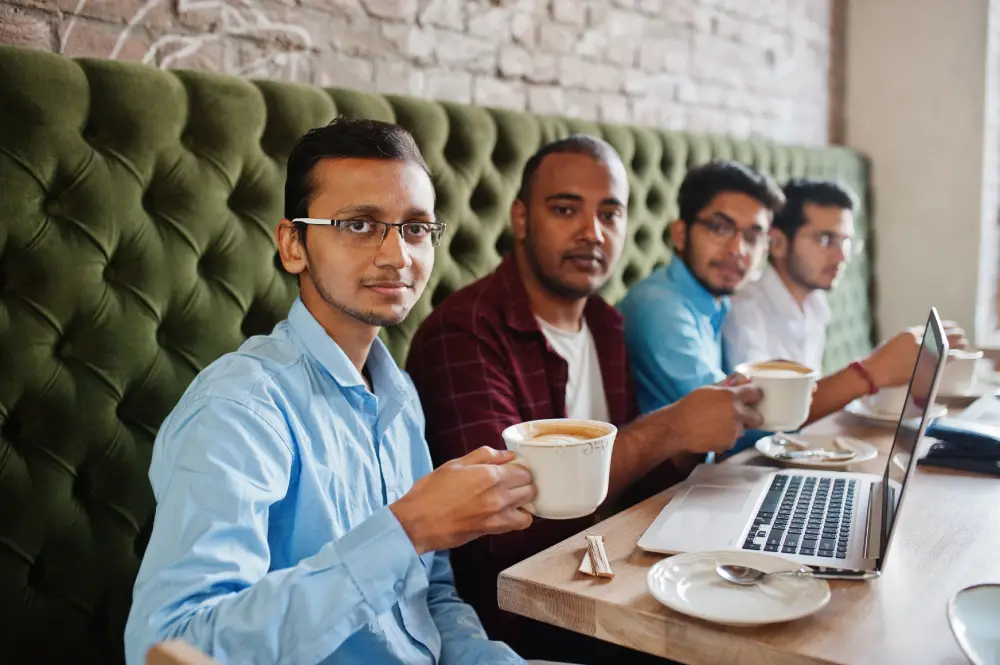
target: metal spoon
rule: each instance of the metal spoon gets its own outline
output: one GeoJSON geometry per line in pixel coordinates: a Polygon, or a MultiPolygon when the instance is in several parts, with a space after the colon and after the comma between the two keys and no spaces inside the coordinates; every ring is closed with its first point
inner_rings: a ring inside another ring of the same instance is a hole
{"type": "Polygon", "coordinates": [[[773,456],[779,459],[790,459],[788,460],[800,459],[819,458],[829,461],[846,461],[852,459],[857,456],[857,452],[839,452],[822,449],[815,449],[811,450],[793,450],[774,453],[773,456]]]}
{"type": "Polygon", "coordinates": [[[795,570],[781,571],[769,573],[750,567],[730,564],[718,564],[716,568],[717,573],[723,578],[730,582],[740,585],[747,586],[755,585],[769,577],[778,576],[808,577],[822,579],[856,580],[873,578],[879,576],[877,572],[867,571],[850,571],[825,573],[815,571],[805,566],[795,570]]]}

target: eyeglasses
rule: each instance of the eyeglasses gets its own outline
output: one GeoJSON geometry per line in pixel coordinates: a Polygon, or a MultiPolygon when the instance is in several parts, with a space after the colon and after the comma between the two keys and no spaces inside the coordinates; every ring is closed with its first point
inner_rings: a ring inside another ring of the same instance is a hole
{"type": "Polygon", "coordinates": [[[693,222],[704,226],[715,238],[728,242],[738,233],[742,235],[743,241],[752,252],[765,247],[769,244],[769,237],[763,229],[757,228],[750,228],[741,230],[731,221],[716,218],[710,219],[695,218],[693,222]]]}
{"type": "Polygon", "coordinates": [[[864,243],[863,239],[852,237],[829,231],[825,231],[812,234],[812,238],[819,246],[825,250],[831,250],[838,245],[846,258],[853,258],[858,256],[864,251],[864,243]]]}
{"type": "Polygon", "coordinates": [[[327,225],[336,230],[335,236],[340,244],[361,247],[372,247],[381,246],[391,227],[396,227],[404,241],[409,245],[421,248],[438,246],[447,227],[443,222],[415,221],[392,223],[363,219],[351,219],[343,220],[308,218],[294,218],[291,222],[315,225],[327,225]]]}

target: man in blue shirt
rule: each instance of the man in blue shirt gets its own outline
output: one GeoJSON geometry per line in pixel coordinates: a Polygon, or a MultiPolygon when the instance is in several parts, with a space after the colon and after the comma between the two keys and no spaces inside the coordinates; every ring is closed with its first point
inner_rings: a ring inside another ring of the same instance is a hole
{"type": "MultiPolygon", "coordinates": [[[[670,263],[635,285],[618,306],[625,319],[624,332],[641,411],[648,412],[674,402],[700,386],[723,381],[732,371],[722,340],[723,323],[730,308],[729,297],[743,284],[752,267],[762,260],[767,250],[773,215],[784,203],[784,194],[770,178],[738,162],[714,161],[690,170],[678,191],[679,218],[670,225],[670,238],[676,254],[670,263]]],[[[877,348],[870,356],[820,380],[813,396],[809,422],[836,411],[858,397],[889,387],[908,383],[919,351],[921,328],[905,330],[877,348]]],[[[948,323],[949,343],[955,348],[965,346],[964,332],[948,323]]]]}
{"type": "Polygon", "coordinates": [[[474,611],[456,596],[447,551],[476,537],[527,528],[532,516],[518,508],[535,497],[529,472],[511,462],[513,453],[482,448],[433,470],[424,436],[424,419],[417,394],[377,336],[380,327],[401,322],[424,290],[444,226],[434,219],[434,188],[413,137],[400,127],[379,122],[339,120],[305,134],[288,158],[284,217],[276,233],[284,269],[299,276],[300,293],[287,318],[268,335],[253,338],[209,366],[195,379],[157,434],[149,476],[158,505],[153,531],[137,580],[125,640],[128,663],[140,665],[152,643],[171,638],[184,640],[224,663],[302,665],[321,663],[523,663],[508,646],[488,640],[474,611]]]}

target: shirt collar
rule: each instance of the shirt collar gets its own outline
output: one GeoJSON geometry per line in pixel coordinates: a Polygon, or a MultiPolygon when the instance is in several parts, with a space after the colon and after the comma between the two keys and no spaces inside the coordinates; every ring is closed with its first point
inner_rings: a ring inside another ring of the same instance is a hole
{"type": "MultiPolygon", "coordinates": [[[[364,378],[342,349],[327,333],[298,296],[291,308],[288,318],[292,328],[305,348],[342,388],[365,388],[364,378]]],[[[388,398],[401,403],[408,401],[409,396],[408,383],[383,342],[376,337],[369,351],[366,365],[372,380],[373,391],[380,398],[388,398]]]]}
{"type": "Polygon", "coordinates": [[[713,319],[723,317],[731,305],[728,295],[717,298],[712,295],[694,276],[681,258],[675,255],[666,269],[665,276],[668,282],[672,284],[679,294],[687,298],[699,312],[713,319]]]}
{"type": "Polygon", "coordinates": [[[803,319],[810,311],[824,320],[829,318],[830,311],[825,292],[818,289],[812,291],[806,298],[801,309],[772,264],[768,263],[759,279],[760,286],[768,298],[775,305],[780,315],[788,318],[803,319]]]}

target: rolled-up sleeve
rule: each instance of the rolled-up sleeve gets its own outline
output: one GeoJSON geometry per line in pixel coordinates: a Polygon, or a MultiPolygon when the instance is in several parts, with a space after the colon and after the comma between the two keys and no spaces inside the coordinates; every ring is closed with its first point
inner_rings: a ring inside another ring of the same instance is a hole
{"type": "Polygon", "coordinates": [[[125,635],[127,663],[141,665],[150,646],[163,639],[180,638],[222,662],[312,665],[324,659],[355,632],[391,608],[401,597],[413,595],[429,587],[429,578],[407,535],[387,506],[375,512],[367,520],[291,568],[269,571],[271,558],[268,537],[269,512],[287,493],[296,459],[279,423],[260,415],[253,405],[222,398],[204,398],[172,416],[157,439],[150,475],[157,503],[153,532],[139,572],[125,635]]]}

